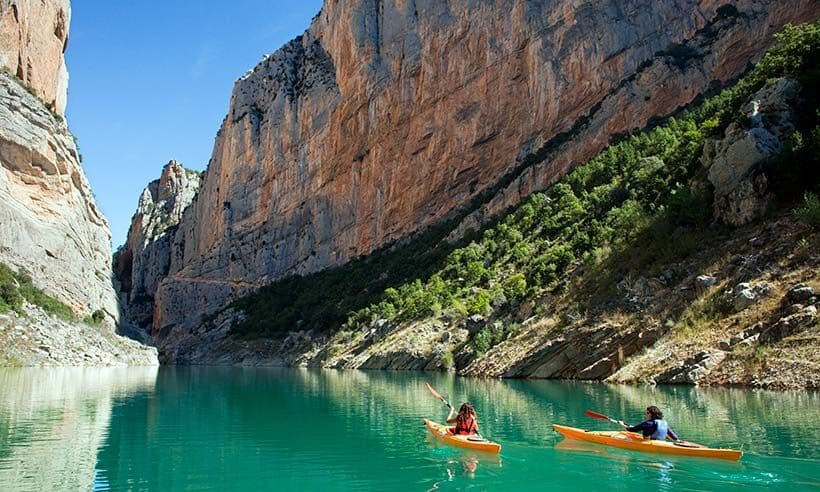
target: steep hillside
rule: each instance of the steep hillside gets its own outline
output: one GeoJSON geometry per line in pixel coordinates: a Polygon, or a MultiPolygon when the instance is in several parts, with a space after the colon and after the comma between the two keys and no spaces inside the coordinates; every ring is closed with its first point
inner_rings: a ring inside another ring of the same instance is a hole
{"type": "Polygon", "coordinates": [[[456,369],[464,375],[634,380],[676,383],[739,384],[773,387],[817,387],[820,364],[817,325],[820,207],[816,193],[820,184],[820,123],[818,115],[820,24],[786,29],[775,47],[752,71],[732,87],[649,130],[624,138],[541,193],[457,247],[429,236],[416,241],[327,272],[279,282],[237,302],[188,334],[171,333],[163,356],[174,361],[396,369],[456,369]]]}
{"type": "Polygon", "coordinates": [[[458,231],[478,228],[487,220],[564,175],[570,168],[594,156],[615,136],[638,129],[736,77],[768,47],[771,35],[788,22],[812,21],[818,15],[815,1],[742,0],[731,4],[694,0],[574,2],[496,0],[491,2],[460,0],[443,2],[328,1],[305,33],[270,56],[237,82],[198,197],[184,214],[173,242],[169,273],[155,293],[154,333],[160,343],[188,335],[204,317],[225,306],[232,299],[289,276],[307,274],[343,264],[474,210],[458,231]]]}

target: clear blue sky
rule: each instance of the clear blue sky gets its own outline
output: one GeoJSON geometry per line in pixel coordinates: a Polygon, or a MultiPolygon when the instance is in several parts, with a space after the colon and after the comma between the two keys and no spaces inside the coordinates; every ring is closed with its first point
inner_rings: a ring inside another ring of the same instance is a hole
{"type": "Polygon", "coordinates": [[[66,57],[70,76],[67,115],[69,126],[78,139],[84,167],[100,206],[110,221],[115,248],[124,242],[139,195],[148,182],[158,178],[162,167],[169,159],[176,159],[188,167],[200,170],[205,168],[211,154],[215,135],[226,112],[234,81],[258,63],[265,54],[272,52],[305,30],[321,6],[322,0],[236,0],[229,2],[222,0],[73,0],[70,36],[66,57]]]}

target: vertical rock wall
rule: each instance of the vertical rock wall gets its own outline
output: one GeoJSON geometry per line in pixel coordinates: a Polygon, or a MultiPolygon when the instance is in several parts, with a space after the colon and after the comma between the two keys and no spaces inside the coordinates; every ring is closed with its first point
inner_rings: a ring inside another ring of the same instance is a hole
{"type": "Polygon", "coordinates": [[[110,232],[107,220],[99,210],[82,168],[76,144],[63,118],[68,78],[63,55],[67,45],[71,11],[69,0],[0,0],[0,121],[0,260],[14,267],[27,269],[39,287],[68,305],[81,317],[101,308],[112,320],[118,318],[118,305],[112,284],[110,232]]]}
{"type": "Polygon", "coordinates": [[[342,264],[469,208],[472,201],[483,194],[485,205],[469,218],[474,225],[516,203],[598,152],[615,135],[642,127],[652,118],[672,112],[707,90],[731,80],[766,49],[772,34],[788,22],[812,21],[818,15],[816,1],[741,0],[727,4],[711,0],[541,1],[499,0],[328,0],[306,33],[267,58],[237,82],[199,196],[185,213],[173,243],[168,277],[160,283],[155,302],[154,329],[157,334],[190,327],[234,297],[288,275],[303,274],[342,264]],[[540,161],[526,158],[540,150],[540,161]]]}
{"type": "Polygon", "coordinates": [[[0,260],[14,267],[27,269],[37,285],[50,295],[69,305],[81,317],[101,308],[111,320],[119,318],[119,308],[112,284],[110,233],[108,222],[98,208],[80,163],[76,145],[63,120],[54,116],[41,102],[6,74],[0,74],[0,260]]]}
{"type": "Polygon", "coordinates": [[[71,12],[69,0],[0,0],[0,66],[28,87],[56,114],[64,115],[67,100],[68,74],[63,56],[68,43],[71,12]]]}
{"type": "Polygon", "coordinates": [[[171,244],[183,212],[191,203],[199,190],[201,175],[197,172],[186,169],[173,159],[163,169],[160,179],[151,182],[145,189],[140,197],[137,211],[132,220],[126,244],[115,256],[114,269],[119,281],[128,320],[136,324],[145,335],[150,334],[153,315],[153,296],[160,282],[167,274],[170,267],[171,244]]]}

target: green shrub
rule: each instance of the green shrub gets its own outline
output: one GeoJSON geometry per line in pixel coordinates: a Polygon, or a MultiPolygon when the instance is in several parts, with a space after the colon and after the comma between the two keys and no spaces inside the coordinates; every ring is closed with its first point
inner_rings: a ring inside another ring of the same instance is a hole
{"type": "Polygon", "coordinates": [[[492,334],[488,328],[485,328],[475,334],[472,340],[472,344],[475,350],[478,355],[482,355],[486,353],[492,346],[492,334]]]}
{"type": "Polygon", "coordinates": [[[492,298],[489,292],[482,289],[477,292],[472,298],[468,300],[466,307],[469,315],[479,315],[486,316],[490,311],[492,298]]]}
{"type": "Polygon", "coordinates": [[[0,263],[0,301],[5,308],[0,305],[0,310],[13,310],[22,315],[24,300],[43,309],[46,313],[57,316],[66,320],[74,320],[75,316],[71,308],[54,298],[45,294],[38,288],[34,286],[31,276],[24,270],[15,272],[5,264],[0,263]]]}
{"type": "Polygon", "coordinates": [[[525,276],[520,273],[518,273],[511,276],[504,281],[503,288],[505,296],[510,300],[517,300],[523,298],[527,291],[527,284],[525,276]]]}
{"type": "Polygon", "coordinates": [[[481,330],[472,337],[471,343],[476,353],[482,355],[511,336],[517,335],[520,331],[520,325],[516,323],[506,325],[499,321],[495,323],[492,327],[486,327],[481,330]]]}
{"type": "Polygon", "coordinates": [[[803,205],[793,210],[794,216],[799,220],[816,229],[820,229],[820,197],[813,193],[807,192],[804,196],[803,205]]]}
{"type": "Polygon", "coordinates": [[[454,356],[451,348],[447,348],[442,354],[441,363],[444,368],[448,370],[454,368],[454,356]]]}
{"type": "Polygon", "coordinates": [[[105,318],[105,313],[103,310],[99,309],[94,311],[91,315],[87,316],[83,319],[83,322],[90,325],[99,325],[105,318]]]}

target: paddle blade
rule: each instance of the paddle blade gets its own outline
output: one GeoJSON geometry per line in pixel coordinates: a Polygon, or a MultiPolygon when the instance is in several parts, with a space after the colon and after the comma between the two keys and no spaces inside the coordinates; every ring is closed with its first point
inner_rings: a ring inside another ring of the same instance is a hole
{"type": "Polygon", "coordinates": [[[425,383],[426,386],[429,391],[437,398],[443,401],[444,400],[443,396],[436,391],[429,383],[425,383]]]}
{"type": "Polygon", "coordinates": [[[439,393],[428,383],[425,383],[425,384],[427,388],[433,395],[444,403],[449,407],[451,407],[450,403],[439,393]]]}
{"type": "Polygon", "coordinates": [[[614,420],[605,415],[589,410],[588,410],[583,413],[587,416],[596,419],[611,421],[613,421],[614,420]]]}

